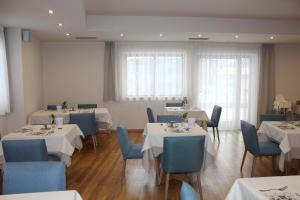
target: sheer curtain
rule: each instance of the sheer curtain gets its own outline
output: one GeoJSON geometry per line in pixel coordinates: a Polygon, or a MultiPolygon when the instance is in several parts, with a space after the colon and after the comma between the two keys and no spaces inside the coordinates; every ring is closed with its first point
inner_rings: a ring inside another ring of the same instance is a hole
{"type": "Polygon", "coordinates": [[[203,44],[195,47],[195,80],[194,78],[196,104],[211,114],[214,105],[216,104],[222,107],[222,111],[220,123],[220,128],[225,129],[240,129],[240,120],[244,119],[256,125],[259,73],[259,59],[260,45],[230,44],[203,44]]]}
{"type": "Polygon", "coordinates": [[[4,35],[4,31],[2,27],[0,27],[0,115],[3,115],[9,112],[10,110],[10,105],[9,90],[8,75],[7,62],[6,55],[5,40],[4,35]]]}
{"type": "Polygon", "coordinates": [[[188,54],[185,45],[173,43],[159,43],[137,42],[131,43],[117,43],[117,71],[118,99],[137,100],[156,100],[175,99],[179,99],[187,95],[188,59],[187,60],[188,54]]]}

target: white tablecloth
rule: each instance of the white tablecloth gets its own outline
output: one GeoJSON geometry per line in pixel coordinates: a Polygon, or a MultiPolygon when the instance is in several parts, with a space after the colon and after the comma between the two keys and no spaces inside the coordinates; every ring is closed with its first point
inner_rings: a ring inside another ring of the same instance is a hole
{"type": "MultiPolygon", "coordinates": [[[[39,132],[43,125],[29,125],[25,128],[32,128],[33,132],[21,132],[23,131],[18,132],[10,133],[6,135],[2,138],[2,141],[7,140],[20,140],[41,139],[45,139],[47,147],[48,153],[53,153],[59,155],[62,161],[63,161],[69,166],[71,162],[70,158],[74,152],[75,148],[79,150],[82,148],[82,142],[80,136],[85,137],[84,136],[80,129],[77,125],[71,124],[65,124],[61,130],[55,127],[53,129],[54,133],[49,134],[50,131],[40,135],[34,135],[33,133],[39,132]]],[[[0,156],[3,157],[2,143],[0,143],[0,156]]],[[[3,158],[2,161],[3,164],[3,158]]]]}
{"type": "Polygon", "coordinates": [[[48,192],[30,193],[15,194],[9,195],[0,195],[0,200],[82,200],[82,198],[78,192],[76,191],[72,191],[72,190],[70,191],[66,191],[48,192]]]}
{"type": "Polygon", "coordinates": [[[192,117],[195,118],[200,121],[209,121],[209,119],[205,111],[200,109],[201,108],[194,108],[186,109],[182,107],[165,107],[165,114],[175,115],[179,114],[188,113],[188,117],[192,117]]]}
{"type": "Polygon", "coordinates": [[[298,126],[298,124],[300,125],[300,122],[279,122],[274,121],[270,122],[264,121],[260,126],[258,132],[261,138],[267,138],[273,140],[274,140],[280,144],[280,148],[282,152],[282,154],[279,161],[279,166],[280,170],[284,171],[284,159],[300,159],[300,126],[298,126]]]}
{"type": "MultiPolygon", "coordinates": [[[[175,130],[179,128],[169,128],[166,123],[147,123],[145,128],[144,131],[144,141],[143,145],[142,150],[144,153],[143,164],[146,169],[149,169],[149,159],[153,159],[163,152],[163,141],[164,137],[177,136],[175,137],[186,136],[195,136],[204,135],[206,136],[205,143],[205,159],[207,154],[208,153],[213,156],[215,155],[215,150],[211,139],[208,133],[201,127],[196,124],[195,127],[191,128],[188,132],[181,131],[177,132],[175,130]]],[[[182,124],[176,124],[180,126],[181,128],[182,124]]],[[[183,125],[187,127],[187,124],[183,125]]]]}
{"type": "Polygon", "coordinates": [[[226,200],[265,200],[272,199],[277,200],[281,199],[300,200],[300,176],[280,176],[278,177],[272,177],[250,178],[240,178],[235,181],[226,198],[226,200]],[[284,186],[288,186],[285,190],[281,191],[275,190],[263,192],[259,191],[261,190],[276,189],[284,187],[284,186]],[[286,198],[279,198],[282,197],[288,197],[286,198]]]}
{"type": "Polygon", "coordinates": [[[28,124],[51,124],[51,117],[49,117],[53,114],[57,117],[63,117],[64,119],[64,123],[69,123],[70,119],[70,113],[80,113],[91,112],[95,112],[95,117],[98,123],[99,122],[103,122],[108,124],[109,128],[113,127],[112,126],[112,118],[107,108],[95,108],[91,109],[77,109],[73,111],[69,110],[64,111],[60,111],[54,110],[55,111],[45,110],[40,110],[35,112],[30,115],[28,120],[28,124]]]}

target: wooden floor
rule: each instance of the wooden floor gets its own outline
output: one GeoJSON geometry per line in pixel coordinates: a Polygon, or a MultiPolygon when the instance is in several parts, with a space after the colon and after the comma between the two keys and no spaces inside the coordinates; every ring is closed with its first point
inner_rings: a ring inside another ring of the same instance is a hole
{"type": "MultiPolygon", "coordinates": [[[[130,160],[127,162],[126,175],[126,182],[122,184],[121,179],[122,160],[115,132],[110,134],[98,134],[98,140],[99,144],[96,154],[90,142],[86,141],[84,147],[80,152],[76,152],[72,158],[72,163],[68,170],[68,189],[78,190],[82,196],[84,200],[139,200],[156,200],[163,199],[164,191],[164,184],[156,187],[155,180],[155,174],[153,170],[146,172],[143,167],[141,160],[130,160]]],[[[205,200],[224,200],[235,179],[241,177],[239,168],[241,163],[244,147],[241,134],[237,132],[220,132],[221,145],[216,140],[214,143],[217,153],[214,163],[208,164],[201,175],[203,194],[205,200]]],[[[254,176],[272,176],[271,159],[266,158],[262,158],[257,160],[256,168],[254,176]]],[[[169,199],[179,199],[179,191],[181,182],[174,179],[170,181],[169,194],[169,199]]],[[[252,156],[248,155],[245,162],[243,177],[249,177],[252,164],[252,156]]],[[[138,132],[128,134],[130,138],[134,143],[142,143],[142,134],[138,132]]],[[[280,171],[276,170],[275,175],[280,175],[280,171]]]]}

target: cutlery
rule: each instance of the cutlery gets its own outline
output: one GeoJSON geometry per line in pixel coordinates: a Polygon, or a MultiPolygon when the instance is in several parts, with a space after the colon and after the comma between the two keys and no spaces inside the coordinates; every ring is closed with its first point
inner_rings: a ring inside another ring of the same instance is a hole
{"type": "Polygon", "coordinates": [[[261,192],[274,191],[274,190],[277,191],[283,191],[287,189],[288,187],[289,186],[284,186],[280,188],[275,188],[262,190],[258,190],[261,192]]]}

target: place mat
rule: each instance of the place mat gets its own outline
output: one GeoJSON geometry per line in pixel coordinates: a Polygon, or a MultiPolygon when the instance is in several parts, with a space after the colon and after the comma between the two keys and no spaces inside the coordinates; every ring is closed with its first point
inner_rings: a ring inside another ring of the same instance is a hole
{"type": "Polygon", "coordinates": [[[300,200],[300,195],[299,193],[291,192],[279,191],[275,191],[277,192],[264,192],[264,197],[265,195],[268,199],[273,200],[300,200]]]}

